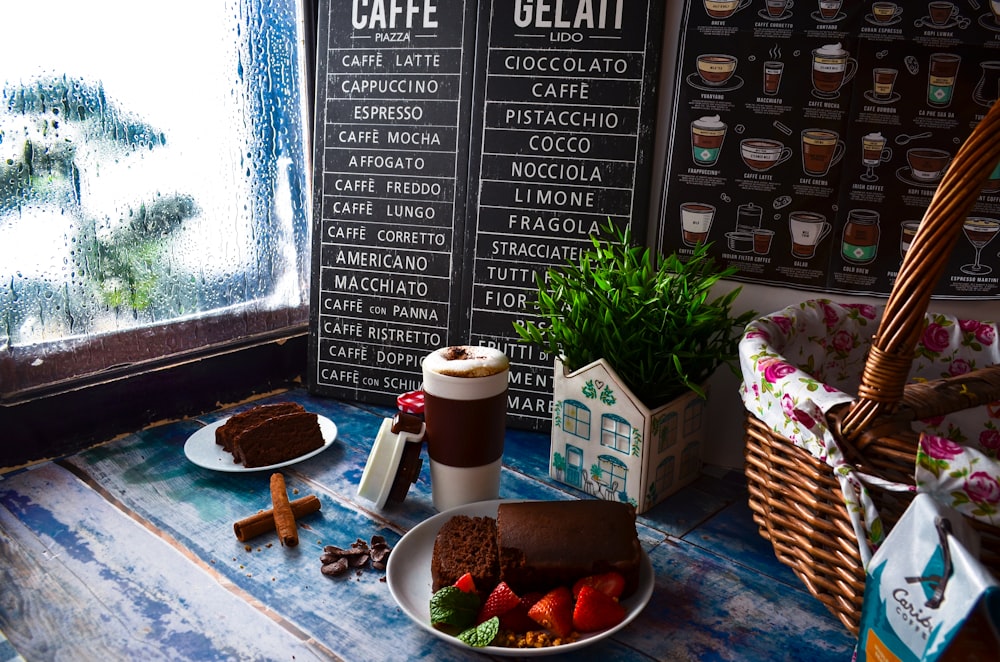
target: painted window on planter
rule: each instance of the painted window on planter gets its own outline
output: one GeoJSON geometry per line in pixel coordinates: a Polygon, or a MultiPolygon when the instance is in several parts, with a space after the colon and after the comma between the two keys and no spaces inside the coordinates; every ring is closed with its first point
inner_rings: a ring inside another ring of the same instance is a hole
{"type": "Polygon", "coordinates": [[[684,408],[684,434],[689,435],[697,433],[702,427],[704,423],[703,418],[706,404],[704,400],[700,399],[694,399],[684,408]]]}
{"type": "Polygon", "coordinates": [[[53,0],[43,6],[25,0],[4,3],[7,56],[0,67],[0,171],[0,371],[4,394],[154,361],[307,323],[310,213],[302,8],[298,0],[181,0],[153,3],[53,0]]]}
{"type": "Polygon", "coordinates": [[[597,470],[594,480],[602,486],[608,498],[612,498],[618,492],[624,490],[626,485],[627,468],[623,462],[613,456],[607,455],[600,455],[598,458],[597,470]]]}
{"type": "Polygon", "coordinates": [[[656,468],[654,482],[654,489],[656,494],[662,494],[668,492],[672,487],[674,481],[676,456],[670,455],[659,463],[656,468]]]}
{"type": "Polygon", "coordinates": [[[666,451],[670,448],[677,442],[679,429],[679,418],[676,412],[672,411],[660,419],[659,429],[657,434],[658,442],[658,452],[662,453],[666,451]]]}
{"type": "Polygon", "coordinates": [[[591,432],[591,413],[588,407],[579,401],[571,400],[566,400],[563,409],[563,430],[569,434],[585,439],[589,440],[591,432]]]}
{"type": "Polygon", "coordinates": [[[628,455],[630,451],[631,426],[628,421],[620,416],[613,414],[606,414],[602,416],[601,427],[601,444],[606,447],[610,448],[628,455]]]}

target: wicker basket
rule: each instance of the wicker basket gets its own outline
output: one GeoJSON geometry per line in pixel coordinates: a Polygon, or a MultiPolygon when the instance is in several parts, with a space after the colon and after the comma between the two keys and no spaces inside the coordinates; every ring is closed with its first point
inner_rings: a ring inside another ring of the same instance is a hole
{"type": "MultiPolygon", "coordinates": [[[[906,384],[931,296],[984,182],[1000,159],[1000,103],[996,103],[963,144],[936,191],[901,268],[868,351],[856,400],[828,411],[826,421],[848,461],[862,472],[900,484],[913,485],[918,436],[911,422],[1000,400],[1000,364],[933,383],[906,384]]],[[[831,468],[748,412],[746,424],[746,471],[750,494],[750,505],[762,536],[771,541],[776,554],[852,633],[857,634],[864,591],[865,573],[855,532],[847,512],[840,484],[831,468]]],[[[887,531],[912,499],[912,493],[868,488],[887,531]]],[[[973,521],[982,536],[982,562],[996,574],[1000,571],[1000,530],[973,521]]]]}

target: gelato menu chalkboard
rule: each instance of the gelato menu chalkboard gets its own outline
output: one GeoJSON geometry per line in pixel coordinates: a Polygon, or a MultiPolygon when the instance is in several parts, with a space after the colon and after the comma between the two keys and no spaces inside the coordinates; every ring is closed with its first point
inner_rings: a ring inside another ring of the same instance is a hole
{"type": "Polygon", "coordinates": [[[470,303],[465,321],[471,342],[499,347],[512,359],[509,414],[530,428],[549,424],[554,358],[518,341],[512,323],[531,318],[536,273],[576,258],[609,218],[619,227],[631,223],[636,236],[644,236],[647,223],[655,110],[663,18],[662,3],[631,0],[540,2],[495,0],[489,4],[489,14],[481,17],[471,166],[470,209],[465,267],[470,303]]]}
{"type": "MultiPolygon", "coordinates": [[[[1000,95],[1000,2],[864,2],[857,0],[687,0],[683,13],[660,231],[663,250],[688,254],[697,243],[711,242],[713,255],[738,269],[737,279],[822,291],[884,295],[890,292],[902,259],[943,176],[960,145],[1000,95]]],[[[1000,166],[983,187],[935,294],[943,298],[1000,298],[1000,166]]]]}
{"type": "Polygon", "coordinates": [[[445,0],[326,0],[320,7],[314,198],[315,222],[309,386],[317,393],[391,405],[399,393],[420,388],[420,359],[438,346],[471,342],[500,348],[512,359],[509,399],[510,422],[526,427],[545,428],[550,420],[553,359],[518,341],[512,323],[531,317],[536,273],[579,256],[603,223],[632,224],[636,236],[645,236],[648,211],[664,4],[650,0],[511,0],[464,4],[445,0]]]}
{"type": "Polygon", "coordinates": [[[460,271],[464,234],[471,86],[471,45],[474,41],[476,3],[417,0],[377,2],[355,0],[321,2],[318,30],[317,94],[314,163],[314,238],[310,349],[311,387],[315,392],[365,401],[394,402],[397,395],[420,387],[420,360],[433,349],[452,343],[458,329],[461,291],[460,271]]]}

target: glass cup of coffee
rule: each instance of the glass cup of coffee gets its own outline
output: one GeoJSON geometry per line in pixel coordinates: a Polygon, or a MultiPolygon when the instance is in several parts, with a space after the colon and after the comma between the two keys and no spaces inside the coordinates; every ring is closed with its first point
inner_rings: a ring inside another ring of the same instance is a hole
{"type": "Polygon", "coordinates": [[[814,96],[825,99],[837,98],[840,93],[840,88],[850,81],[857,71],[858,65],[857,60],[849,57],[849,53],[839,43],[825,45],[812,51],[812,80],[814,96]]]}
{"type": "Polygon", "coordinates": [[[697,57],[696,62],[697,72],[703,84],[713,87],[723,86],[733,75],[736,69],[738,61],[735,56],[724,54],[702,54],[697,57]]]}
{"type": "Polygon", "coordinates": [[[893,68],[877,67],[873,69],[873,97],[878,100],[882,101],[891,99],[896,79],[898,75],[898,70],[893,68]]]}
{"type": "Polygon", "coordinates": [[[951,2],[941,1],[933,1],[928,4],[929,19],[933,25],[940,27],[945,25],[958,16],[959,8],[951,2]]]}
{"type": "Polygon", "coordinates": [[[911,170],[912,178],[920,182],[936,182],[941,178],[951,159],[951,154],[945,150],[920,147],[907,150],[906,158],[911,170]]]}
{"type": "Polygon", "coordinates": [[[792,154],[791,148],[787,147],[780,142],[774,140],[753,138],[742,140],[740,144],[740,153],[745,164],[754,171],[764,172],[782,163],[790,158],[792,154]]]}
{"type": "Polygon", "coordinates": [[[940,52],[930,55],[928,71],[927,98],[927,104],[936,107],[947,107],[951,103],[959,67],[961,60],[961,56],[952,53],[940,52]]]}
{"type": "Polygon", "coordinates": [[[790,8],[793,4],[793,0],[766,0],[765,6],[768,15],[773,18],[781,17],[785,13],[786,8],[790,8]]]}
{"type": "Polygon", "coordinates": [[[814,256],[817,245],[830,231],[832,227],[822,214],[804,211],[797,211],[789,214],[789,227],[792,243],[792,255],[796,258],[810,258],[814,256]]]}
{"type": "Polygon", "coordinates": [[[682,238],[684,245],[693,246],[707,241],[716,210],[714,206],[708,204],[696,202],[687,202],[680,205],[682,229],[682,238]]]}
{"type": "Polygon", "coordinates": [[[763,69],[764,73],[763,88],[763,92],[768,95],[773,95],[777,94],[784,68],[784,63],[780,61],[765,61],[763,69]]]}
{"type": "Polygon", "coordinates": [[[836,131],[816,128],[811,128],[801,131],[802,160],[803,170],[809,176],[825,176],[831,167],[840,161],[844,154],[846,147],[836,131]]]}
{"type": "Polygon", "coordinates": [[[872,5],[872,15],[877,22],[882,23],[887,23],[892,21],[902,13],[903,9],[902,7],[893,2],[874,2],[872,5]]]}
{"type": "Polygon", "coordinates": [[[704,7],[708,15],[713,18],[728,18],[738,11],[745,8],[751,4],[752,0],[704,0],[704,7]]]}
{"type": "Polygon", "coordinates": [[[713,166],[718,160],[727,131],[727,125],[721,120],[719,115],[705,116],[691,122],[692,157],[696,165],[703,166],[713,166]]]}
{"type": "Polygon", "coordinates": [[[433,505],[439,512],[472,502],[498,498],[506,424],[509,360],[503,352],[494,348],[475,346],[452,346],[436,350],[423,359],[422,368],[427,447],[430,463],[433,505]]]}
{"type": "Polygon", "coordinates": [[[818,0],[818,8],[821,19],[826,20],[830,20],[836,18],[841,10],[842,0],[818,0]]]}

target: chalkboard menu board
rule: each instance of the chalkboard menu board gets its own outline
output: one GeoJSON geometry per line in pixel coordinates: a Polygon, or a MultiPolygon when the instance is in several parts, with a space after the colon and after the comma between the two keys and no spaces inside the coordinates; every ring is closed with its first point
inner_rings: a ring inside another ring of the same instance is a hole
{"type": "Polygon", "coordinates": [[[311,387],[315,392],[362,401],[394,403],[397,395],[420,387],[420,361],[429,351],[452,342],[458,332],[465,211],[476,2],[426,2],[396,3],[329,0],[321,4],[318,24],[317,99],[314,163],[314,231],[310,353],[311,387]]]}
{"type": "Polygon", "coordinates": [[[644,236],[647,220],[656,95],[663,24],[663,3],[631,1],[540,3],[493,0],[489,15],[481,17],[475,105],[478,125],[473,129],[472,179],[479,187],[470,188],[470,220],[465,265],[471,302],[467,327],[473,343],[501,347],[512,361],[509,411],[512,418],[528,427],[542,428],[549,423],[554,358],[517,341],[512,322],[529,318],[536,288],[534,274],[551,265],[561,265],[592,245],[589,237],[611,218],[619,227],[631,223],[637,236],[644,236]]]}
{"type": "Polygon", "coordinates": [[[315,224],[309,385],[316,393],[390,405],[401,392],[420,388],[420,359],[435,347],[466,342],[501,347],[512,361],[509,407],[511,424],[539,429],[549,425],[553,358],[517,341],[512,322],[531,318],[536,273],[578,256],[609,218],[620,227],[630,223],[637,237],[646,236],[664,8],[661,2],[567,0],[559,3],[516,0],[469,3],[428,0],[402,2],[326,2],[320,6],[314,198],[315,224]]]}

